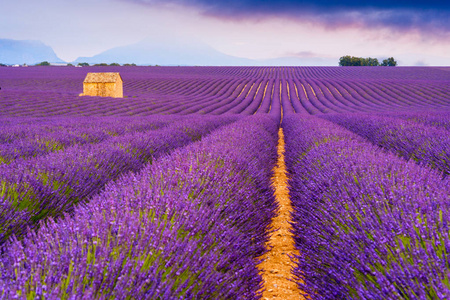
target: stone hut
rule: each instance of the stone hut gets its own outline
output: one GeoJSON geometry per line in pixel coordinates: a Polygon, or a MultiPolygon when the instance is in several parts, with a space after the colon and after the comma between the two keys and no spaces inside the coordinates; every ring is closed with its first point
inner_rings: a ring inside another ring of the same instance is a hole
{"type": "Polygon", "coordinates": [[[123,98],[123,81],[119,73],[109,72],[103,73],[88,73],[83,83],[83,93],[79,96],[95,96],[106,97],[123,98]]]}

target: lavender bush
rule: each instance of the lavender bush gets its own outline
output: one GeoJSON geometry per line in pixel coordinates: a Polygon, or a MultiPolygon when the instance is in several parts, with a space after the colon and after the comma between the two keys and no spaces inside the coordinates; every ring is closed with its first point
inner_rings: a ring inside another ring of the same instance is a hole
{"type": "Polygon", "coordinates": [[[137,117],[132,119],[118,118],[72,118],[68,119],[56,118],[43,122],[39,122],[39,118],[34,124],[22,124],[14,126],[8,126],[0,129],[0,140],[4,142],[0,144],[0,163],[9,163],[18,158],[25,158],[38,156],[61,150],[74,145],[79,145],[100,143],[112,137],[121,135],[132,132],[141,132],[164,127],[170,122],[171,117],[152,116],[154,117],[137,117]]]}
{"type": "Polygon", "coordinates": [[[393,151],[407,160],[411,159],[418,163],[433,167],[441,171],[446,175],[450,174],[450,136],[446,129],[414,123],[409,121],[389,117],[369,115],[352,114],[348,115],[341,114],[339,115],[332,115],[323,117],[334,122],[369,140],[376,145],[380,146],[393,151]]]}
{"type": "Polygon", "coordinates": [[[110,139],[102,143],[91,145],[76,145],[67,149],[44,156],[16,162],[10,165],[0,165],[0,196],[18,211],[26,211],[30,219],[26,221],[18,220],[14,230],[10,231],[19,235],[26,230],[24,224],[33,227],[42,219],[48,216],[58,217],[64,212],[70,211],[78,203],[85,201],[90,197],[99,192],[107,182],[117,179],[121,174],[131,171],[137,171],[145,164],[167,152],[199,139],[204,135],[221,126],[236,120],[236,117],[205,117],[201,118],[189,118],[176,122],[164,129],[141,132],[134,132],[110,139]]]}
{"type": "Polygon", "coordinates": [[[402,119],[421,124],[438,127],[439,128],[444,128],[450,131],[450,112],[446,112],[424,111],[426,112],[403,113],[388,114],[389,116],[402,119]]]}
{"type": "Polygon", "coordinates": [[[382,151],[359,137],[330,122],[316,118],[292,115],[283,120],[286,142],[286,162],[291,177],[289,182],[291,197],[294,206],[293,221],[296,246],[300,253],[298,265],[295,271],[300,289],[314,299],[442,299],[450,297],[450,284],[448,280],[450,241],[448,222],[450,215],[450,186],[448,180],[441,180],[440,174],[434,171],[403,160],[391,153],[382,151]]]}
{"type": "Polygon", "coordinates": [[[0,261],[0,290],[5,297],[93,299],[124,298],[198,299],[203,298],[228,299],[258,299],[261,282],[256,266],[256,258],[264,252],[268,226],[276,208],[270,184],[271,172],[276,160],[277,122],[266,116],[258,116],[244,119],[221,129],[199,142],[178,150],[141,170],[138,174],[129,174],[107,186],[106,190],[87,204],[77,208],[73,215],[55,222],[51,218],[36,231],[30,231],[22,241],[10,240],[0,261]]]}

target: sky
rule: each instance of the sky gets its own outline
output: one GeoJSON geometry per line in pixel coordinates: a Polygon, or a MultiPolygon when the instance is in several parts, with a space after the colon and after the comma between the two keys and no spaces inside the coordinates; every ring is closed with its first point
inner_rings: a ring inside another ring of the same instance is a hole
{"type": "Polygon", "coordinates": [[[308,59],[321,58],[338,63],[338,58],[345,55],[384,58],[392,56],[402,65],[450,65],[450,1],[436,0],[380,0],[376,1],[346,0],[282,0],[276,1],[260,0],[43,0],[16,0],[0,2],[0,38],[22,40],[26,39],[39,40],[52,47],[60,58],[69,62],[81,56],[91,56],[114,47],[136,43],[144,39],[152,38],[170,41],[178,38],[202,41],[217,50],[229,55],[254,59],[265,59],[290,56],[308,59]]]}

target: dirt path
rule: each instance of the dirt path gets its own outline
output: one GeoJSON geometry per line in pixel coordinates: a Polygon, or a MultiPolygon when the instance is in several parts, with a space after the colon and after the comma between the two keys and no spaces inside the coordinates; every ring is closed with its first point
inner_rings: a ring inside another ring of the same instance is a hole
{"type": "Polygon", "coordinates": [[[272,228],[277,229],[271,236],[267,247],[272,249],[267,254],[262,257],[263,261],[259,266],[264,283],[264,290],[262,299],[304,299],[300,294],[299,290],[294,282],[289,280],[293,278],[291,271],[294,265],[288,255],[293,255],[298,253],[294,246],[294,239],[290,231],[291,227],[289,223],[290,219],[290,213],[292,209],[287,184],[286,168],[284,158],[284,136],[283,131],[280,127],[278,135],[279,136],[278,147],[278,163],[274,170],[273,184],[275,188],[275,195],[280,207],[277,215],[272,222],[272,228]]]}

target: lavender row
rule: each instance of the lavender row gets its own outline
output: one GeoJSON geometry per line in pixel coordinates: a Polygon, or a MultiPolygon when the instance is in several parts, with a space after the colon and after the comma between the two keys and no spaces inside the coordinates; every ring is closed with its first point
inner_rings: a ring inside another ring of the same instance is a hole
{"type": "MultiPolygon", "coordinates": [[[[87,72],[121,72],[125,83],[130,82],[138,82],[139,79],[148,78],[157,85],[158,81],[176,78],[182,80],[193,78],[197,79],[210,78],[214,79],[235,78],[284,78],[288,79],[297,78],[310,79],[369,80],[408,81],[417,81],[441,82],[450,79],[449,68],[427,67],[378,68],[366,67],[357,68],[349,67],[157,67],[122,67],[48,68],[30,67],[17,69],[5,68],[0,69],[0,78],[3,88],[26,89],[53,90],[57,91],[66,90],[77,92],[79,87],[87,72]]],[[[141,88],[138,83],[135,88],[141,88]]]]}
{"type": "MultiPolygon", "coordinates": [[[[48,93],[29,93],[26,99],[14,100],[22,94],[15,91],[14,95],[9,92],[5,92],[5,98],[1,100],[4,107],[9,107],[0,111],[0,115],[7,116],[27,116],[31,115],[39,117],[62,115],[61,116],[79,115],[96,116],[127,116],[131,115],[142,116],[157,114],[183,114],[207,112],[213,111],[218,114],[236,110],[233,96],[222,101],[214,103],[215,96],[211,95],[206,99],[202,96],[189,96],[173,95],[181,92],[176,90],[167,95],[154,94],[146,95],[142,94],[126,101],[114,99],[107,101],[98,97],[87,99],[73,95],[55,96],[48,93]],[[9,98],[13,99],[14,103],[10,104],[5,101],[9,98]]],[[[294,105],[304,106],[299,111],[306,109],[311,114],[334,113],[342,112],[341,104],[347,106],[343,111],[356,112],[372,112],[418,110],[433,108],[437,109],[448,108],[448,104],[425,103],[419,99],[413,103],[405,100],[406,94],[401,94],[395,97],[386,98],[379,96],[366,100],[348,87],[343,88],[339,82],[331,82],[329,90],[326,91],[328,99],[317,86],[299,84],[298,94],[293,94],[289,101],[296,102],[299,98],[301,102],[294,105]],[[379,104],[378,97],[385,100],[386,104],[379,104]]],[[[380,87],[375,87],[375,92],[380,94],[380,87]]],[[[372,83],[362,83],[366,86],[372,87],[372,83]]],[[[244,101],[241,106],[249,102],[244,101]]],[[[254,99],[249,104],[253,103],[254,99]]]]}
{"type": "Polygon", "coordinates": [[[287,165],[290,176],[290,195],[294,206],[293,221],[296,246],[300,253],[295,271],[299,287],[312,299],[446,299],[450,297],[450,284],[448,280],[450,241],[448,222],[450,218],[450,185],[448,180],[444,181],[436,171],[403,160],[391,153],[383,151],[355,135],[328,121],[309,117],[288,116],[283,122],[285,132],[287,165]]]}
{"type": "Polygon", "coordinates": [[[10,240],[0,261],[0,290],[2,295],[8,298],[33,298],[108,299],[112,298],[167,299],[259,299],[262,285],[256,263],[259,256],[266,251],[264,245],[268,238],[267,232],[276,207],[270,184],[272,169],[276,161],[277,123],[267,116],[252,116],[220,129],[199,142],[177,150],[141,170],[138,174],[130,174],[111,184],[88,204],[77,208],[72,216],[67,216],[56,223],[51,219],[37,231],[30,232],[22,241],[10,240]]]}
{"type": "Polygon", "coordinates": [[[158,127],[162,127],[180,117],[173,116],[162,116],[157,115],[148,117],[135,117],[131,118],[123,117],[58,117],[36,118],[23,117],[19,118],[0,118],[0,144],[9,143],[19,140],[24,140],[43,137],[50,134],[70,134],[83,137],[89,140],[95,140],[95,135],[107,134],[105,135],[115,136],[138,130],[141,131],[158,127]],[[91,133],[94,137],[90,137],[91,133]]]}
{"type": "Polygon", "coordinates": [[[24,125],[14,126],[14,128],[3,130],[3,136],[12,141],[8,143],[4,143],[0,144],[0,163],[9,163],[15,159],[22,158],[34,157],[47,154],[55,151],[59,151],[74,145],[93,144],[102,142],[114,136],[119,136],[131,132],[143,132],[149,130],[161,128],[170,122],[171,117],[153,116],[155,117],[145,117],[129,119],[113,118],[108,118],[105,120],[95,120],[83,118],[72,118],[68,121],[59,119],[54,121],[48,125],[37,124],[28,126],[24,125]]]}
{"type": "Polygon", "coordinates": [[[446,175],[450,174],[450,137],[447,130],[398,119],[382,116],[353,114],[351,115],[331,115],[323,116],[323,118],[330,120],[367,139],[376,145],[391,150],[407,160],[413,160],[420,164],[426,165],[441,171],[446,175]]]}
{"type": "Polygon", "coordinates": [[[164,129],[141,132],[135,132],[108,140],[102,143],[91,145],[76,145],[63,151],[27,160],[17,161],[9,165],[0,165],[0,195],[3,203],[10,203],[3,209],[7,211],[16,210],[25,212],[24,219],[18,219],[10,222],[8,226],[0,224],[1,231],[0,242],[3,242],[12,232],[20,236],[26,229],[26,225],[33,227],[42,219],[51,216],[56,218],[65,212],[71,211],[76,204],[85,201],[100,191],[107,182],[117,179],[121,174],[131,171],[137,171],[145,164],[169,151],[200,139],[204,135],[221,126],[236,120],[236,117],[190,117],[174,123],[164,129]]]}
{"type": "Polygon", "coordinates": [[[311,114],[355,112],[415,111],[427,109],[448,109],[450,104],[447,72],[436,68],[383,70],[334,68],[255,68],[252,72],[242,67],[222,73],[221,68],[197,70],[192,69],[192,74],[185,73],[189,68],[180,68],[162,71],[150,68],[125,68],[113,69],[121,72],[125,82],[125,98],[119,99],[96,97],[77,97],[81,90],[85,71],[65,68],[61,69],[61,79],[55,79],[57,71],[53,69],[46,74],[41,70],[23,70],[22,78],[19,73],[7,79],[0,71],[0,80],[6,80],[1,99],[0,116],[36,116],[43,117],[56,115],[121,116],[137,116],[157,114],[181,114],[202,113],[209,114],[238,113],[251,114],[260,109],[262,113],[267,113],[270,106],[279,96],[287,114],[291,113],[291,106],[297,113],[304,112],[311,114]],[[265,90],[269,81],[269,100],[265,95],[253,94],[262,80],[264,87],[261,92],[265,90]],[[385,80],[397,72],[410,79],[404,79],[400,76],[394,76],[392,81],[385,80]],[[37,79],[29,75],[31,71],[39,73],[43,78],[37,79]],[[281,84],[279,94],[272,92],[281,84]],[[442,75],[438,81],[434,76],[438,73],[442,75]],[[425,80],[430,73],[434,74],[429,80],[425,80]],[[386,78],[380,78],[379,74],[384,74],[386,78]]]}
{"type": "Polygon", "coordinates": [[[403,113],[387,114],[391,117],[403,119],[408,121],[426,125],[445,129],[450,130],[450,111],[437,112],[435,111],[426,111],[424,112],[407,113],[403,113]]]}

